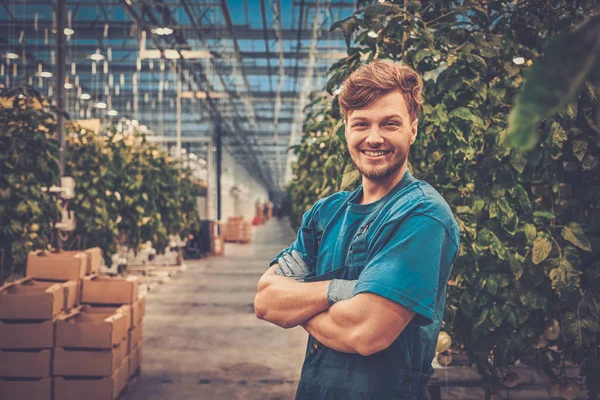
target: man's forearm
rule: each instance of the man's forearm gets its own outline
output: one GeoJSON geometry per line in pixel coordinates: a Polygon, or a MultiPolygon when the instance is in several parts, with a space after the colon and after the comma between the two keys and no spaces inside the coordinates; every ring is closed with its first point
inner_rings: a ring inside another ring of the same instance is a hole
{"type": "Polygon", "coordinates": [[[373,294],[363,293],[349,300],[336,303],[328,310],[308,320],[303,326],[313,337],[326,346],[337,351],[348,353],[358,353],[364,356],[368,356],[389,347],[408,323],[415,312],[392,309],[386,316],[382,317],[381,307],[390,307],[386,304],[388,300],[373,294]]]}
{"type": "Polygon", "coordinates": [[[335,304],[328,310],[317,315],[305,322],[303,326],[307,332],[324,345],[330,348],[341,352],[350,353],[356,353],[360,352],[356,348],[356,334],[358,331],[358,321],[353,320],[351,310],[346,310],[348,302],[344,301],[335,304]]]}
{"type": "Polygon", "coordinates": [[[266,320],[284,328],[290,328],[301,324],[329,307],[326,296],[328,281],[307,283],[299,282],[289,278],[272,274],[270,269],[259,281],[257,294],[254,301],[255,313],[258,318],[266,320]]]}

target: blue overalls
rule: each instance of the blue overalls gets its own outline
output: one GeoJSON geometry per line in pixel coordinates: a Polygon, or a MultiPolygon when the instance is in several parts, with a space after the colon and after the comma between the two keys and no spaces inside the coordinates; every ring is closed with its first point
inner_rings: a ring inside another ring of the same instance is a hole
{"type": "Polygon", "coordinates": [[[355,293],[370,292],[389,298],[418,313],[389,348],[369,356],[339,352],[323,345],[310,335],[306,355],[296,396],[297,400],[411,399],[417,400],[426,399],[425,391],[428,380],[434,372],[431,363],[443,315],[445,288],[457,250],[458,228],[451,225],[454,220],[448,208],[423,204],[432,196],[437,204],[442,197],[430,192],[430,186],[407,173],[403,180],[382,199],[372,204],[362,205],[352,203],[360,193],[361,188],[352,193],[342,192],[319,202],[305,216],[297,239],[287,251],[296,250],[316,265],[315,270],[305,277],[305,282],[324,281],[334,279],[358,280],[355,293]],[[430,275],[438,269],[439,274],[428,281],[419,275],[415,282],[427,281],[412,295],[409,288],[402,288],[402,281],[413,279],[415,262],[420,265],[413,257],[431,258],[424,253],[433,241],[434,252],[439,241],[444,262],[423,273],[430,275]],[[426,235],[418,240],[402,240],[404,230],[426,235]],[[410,270],[395,257],[409,258],[410,270]],[[402,251],[421,254],[407,256],[402,251]],[[436,218],[427,215],[434,209],[436,218]]]}

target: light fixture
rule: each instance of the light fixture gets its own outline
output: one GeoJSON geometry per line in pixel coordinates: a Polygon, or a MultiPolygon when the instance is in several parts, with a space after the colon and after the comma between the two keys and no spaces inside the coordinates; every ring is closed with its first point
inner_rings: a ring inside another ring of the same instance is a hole
{"type": "Polygon", "coordinates": [[[64,84],[64,88],[68,90],[73,88],[73,85],[71,83],[67,82],[64,84]]]}
{"type": "Polygon", "coordinates": [[[69,36],[73,35],[76,32],[71,28],[64,28],[64,35],[69,36]]]}
{"type": "Polygon", "coordinates": [[[6,58],[8,59],[15,60],[13,59],[18,59],[19,57],[19,55],[15,53],[9,52],[6,53],[6,58]]]}
{"type": "Polygon", "coordinates": [[[525,63],[525,61],[524,57],[516,57],[513,59],[513,63],[517,64],[515,65],[520,65],[525,63]]]}
{"type": "Polygon", "coordinates": [[[107,108],[107,104],[104,102],[100,101],[98,102],[93,106],[96,108],[101,109],[105,109],[107,108]]]}
{"type": "Polygon", "coordinates": [[[373,31],[369,31],[367,35],[372,38],[377,38],[378,36],[378,34],[377,33],[373,31]]]}
{"type": "Polygon", "coordinates": [[[116,110],[112,109],[107,112],[108,117],[109,116],[117,116],[118,114],[118,112],[116,110]]]}
{"type": "Polygon", "coordinates": [[[152,30],[152,32],[156,34],[161,36],[165,35],[169,35],[173,34],[173,29],[166,27],[160,27],[152,30]]]}
{"type": "Polygon", "coordinates": [[[94,61],[100,61],[104,60],[104,56],[103,55],[98,53],[95,53],[90,55],[89,54],[88,58],[94,61]]]}
{"type": "Polygon", "coordinates": [[[52,72],[46,71],[41,71],[36,74],[36,76],[43,78],[51,78],[53,76],[52,72]]]}
{"type": "Polygon", "coordinates": [[[81,99],[84,100],[89,100],[91,98],[90,94],[84,93],[83,92],[80,96],[81,99]]]}
{"type": "Polygon", "coordinates": [[[186,154],[187,152],[187,150],[185,149],[181,149],[181,154],[186,154]]]}

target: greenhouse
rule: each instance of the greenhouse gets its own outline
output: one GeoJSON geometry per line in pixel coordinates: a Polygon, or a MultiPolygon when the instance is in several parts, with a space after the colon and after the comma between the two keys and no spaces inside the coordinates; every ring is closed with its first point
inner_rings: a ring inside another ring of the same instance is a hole
{"type": "Polygon", "coordinates": [[[284,400],[483,400],[600,399],[600,1],[589,0],[3,0],[0,7],[0,400],[284,400]]]}

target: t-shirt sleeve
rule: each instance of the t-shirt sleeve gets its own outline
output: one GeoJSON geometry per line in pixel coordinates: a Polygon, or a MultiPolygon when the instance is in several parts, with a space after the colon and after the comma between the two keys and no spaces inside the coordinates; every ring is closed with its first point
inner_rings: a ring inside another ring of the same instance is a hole
{"type": "Polygon", "coordinates": [[[319,206],[319,202],[317,202],[311,209],[304,213],[301,226],[298,230],[296,240],[288,247],[279,252],[271,261],[269,265],[274,265],[284,252],[291,253],[294,249],[300,254],[313,270],[316,264],[317,254],[315,254],[316,250],[314,234],[313,221],[314,215],[319,206]]]}
{"type": "Polygon", "coordinates": [[[457,252],[457,246],[451,239],[443,224],[436,219],[423,214],[410,216],[404,220],[387,226],[391,231],[384,243],[376,243],[375,254],[367,263],[358,280],[354,294],[369,292],[379,295],[395,302],[415,312],[414,323],[424,326],[432,323],[437,308],[438,296],[442,289],[441,285],[447,283],[451,267],[457,252]]]}

